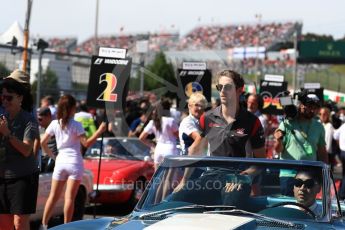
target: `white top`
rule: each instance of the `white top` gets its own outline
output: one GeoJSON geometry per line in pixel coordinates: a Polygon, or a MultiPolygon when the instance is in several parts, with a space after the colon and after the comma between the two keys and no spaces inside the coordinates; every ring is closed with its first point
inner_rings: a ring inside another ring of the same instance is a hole
{"type": "Polygon", "coordinates": [[[334,131],[333,125],[329,122],[327,123],[323,123],[323,126],[325,130],[325,135],[326,149],[328,153],[332,153],[332,143],[334,131]]]}
{"type": "Polygon", "coordinates": [[[175,121],[178,125],[181,121],[181,112],[172,107],[171,109],[170,107],[170,114],[172,118],[174,118],[175,121]]]}
{"type": "MultiPolygon", "coordinates": [[[[186,147],[185,138],[183,135],[184,134],[188,136],[192,133],[195,132],[201,133],[199,129],[199,121],[195,117],[190,114],[188,116],[184,118],[180,124],[179,131],[179,138],[182,151],[186,151],[186,147]]],[[[188,137],[190,138],[192,137],[188,137]]],[[[188,145],[187,147],[189,147],[188,145]]]]}
{"type": "Polygon", "coordinates": [[[161,123],[162,128],[161,132],[157,131],[153,121],[151,119],[144,129],[144,132],[146,132],[150,134],[154,133],[157,143],[174,144],[175,146],[176,142],[176,137],[173,133],[178,131],[178,126],[173,117],[164,117],[163,115],[162,120],[162,125],[161,123]]]}
{"type": "Polygon", "coordinates": [[[89,118],[93,119],[92,114],[84,111],[79,111],[81,112],[75,113],[74,118],[76,120],[80,118],[85,119],[91,119],[89,118]]]}
{"type": "Polygon", "coordinates": [[[57,146],[59,153],[56,160],[56,163],[64,163],[83,164],[82,157],[80,150],[81,146],[80,141],[80,136],[85,133],[84,129],[81,124],[73,119],[70,120],[66,128],[62,129],[58,121],[59,120],[53,120],[47,128],[45,132],[50,136],[54,135],[56,140],[57,146]]]}
{"type": "Polygon", "coordinates": [[[260,121],[261,124],[263,128],[265,134],[266,136],[268,125],[268,121],[265,115],[263,115],[259,110],[253,114],[256,115],[260,121]]]}
{"type": "Polygon", "coordinates": [[[333,137],[335,140],[339,140],[339,146],[341,151],[345,151],[345,124],[342,124],[338,129],[334,131],[333,137]]]}
{"type": "Polygon", "coordinates": [[[55,106],[51,105],[50,104],[49,108],[51,112],[51,115],[53,120],[56,119],[57,114],[57,110],[55,106]]]}

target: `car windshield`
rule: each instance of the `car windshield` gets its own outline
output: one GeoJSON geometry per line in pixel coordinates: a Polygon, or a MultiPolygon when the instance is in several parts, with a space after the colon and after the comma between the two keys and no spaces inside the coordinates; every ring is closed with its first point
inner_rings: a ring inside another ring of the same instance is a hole
{"type": "Polygon", "coordinates": [[[143,160],[147,157],[150,157],[150,149],[139,140],[134,138],[104,138],[102,147],[101,144],[101,140],[99,140],[89,148],[87,150],[85,154],[85,158],[99,158],[101,151],[101,147],[103,148],[102,154],[102,158],[124,159],[127,160],[143,160]]]}
{"type": "Polygon", "coordinates": [[[323,205],[323,175],[321,166],[296,164],[271,164],[263,162],[253,163],[253,161],[237,161],[202,159],[194,160],[192,157],[185,161],[179,158],[165,160],[151,181],[145,194],[137,207],[139,209],[152,212],[174,208],[193,205],[220,206],[233,207],[248,212],[261,214],[279,218],[314,219],[318,219],[322,218],[324,214],[323,205]]]}

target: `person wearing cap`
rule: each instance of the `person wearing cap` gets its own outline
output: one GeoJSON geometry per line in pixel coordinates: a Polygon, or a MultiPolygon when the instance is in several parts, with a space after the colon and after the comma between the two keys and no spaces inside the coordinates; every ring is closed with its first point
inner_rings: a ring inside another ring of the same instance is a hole
{"type": "MultiPolygon", "coordinates": [[[[328,157],[326,149],[325,136],[325,130],[321,123],[314,118],[316,112],[319,108],[319,100],[315,94],[309,94],[305,91],[299,92],[299,100],[300,102],[297,108],[297,115],[290,119],[285,119],[280,123],[278,128],[274,133],[275,142],[274,145],[274,150],[278,153],[280,153],[279,158],[287,160],[301,160],[322,161],[328,164],[328,157]]],[[[281,192],[284,195],[293,196],[293,185],[295,174],[295,172],[290,170],[281,170],[280,174],[281,192]]]]}
{"type": "Polygon", "coordinates": [[[37,122],[32,113],[33,103],[32,96],[30,90],[29,75],[24,72],[16,69],[11,75],[5,78],[2,84],[2,92],[1,97],[3,106],[5,111],[0,120],[0,216],[0,225],[1,229],[30,229],[29,217],[31,213],[35,213],[36,209],[39,175],[38,163],[33,152],[34,142],[39,136],[37,122]]]}

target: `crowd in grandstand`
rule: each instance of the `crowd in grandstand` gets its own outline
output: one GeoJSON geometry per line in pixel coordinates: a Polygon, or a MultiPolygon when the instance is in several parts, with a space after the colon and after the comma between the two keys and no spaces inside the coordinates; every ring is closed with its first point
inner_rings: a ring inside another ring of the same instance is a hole
{"type": "MultiPolygon", "coordinates": [[[[131,49],[135,47],[135,42],[141,40],[149,40],[149,50],[153,51],[168,50],[186,50],[209,49],[215,49],[215,50],[239,47],[262,46],[267,47],[274,43],[274,42],[286,39],[295,28],[295,23],[291,22],[287,22],[285,23],[272,23],[256,25],[248,25],[244,24],[232,25],[226,25],[220,26],[216,25],[206,26],[200,26],[193,29],[184,36],[180,37],[179,33],[175,32],[164,31],[156,33],[124,34],[98,37],[97,42],[99,46],[126,48],[127,49],[131,49]]],[[[65,39],[53,38],[48,41],[51,49],[59,51],[65,51],[63,50],[73,51],[69,49],[75,40],[76,39],[65,39]]],[[[79,53],[91,54],[93,51],[96,38],[92,37],[87,40],[77,45],[74,51],[79,53]]]]}
{"type": "Polygon", "coordinates": [[[198,49],[202,48],[213,49],[224,49],[236,47],[264,46],[266,47],[270,45],[273,41],[284,39],[287,33],[294,29],[294,23],[290,22],[288,23],[274,23],[258,25],[237,25],[215,26],[204,26],[198,27],[194,29],[184,37],[181,40],[179,46],[180,49],[198,49]]]}

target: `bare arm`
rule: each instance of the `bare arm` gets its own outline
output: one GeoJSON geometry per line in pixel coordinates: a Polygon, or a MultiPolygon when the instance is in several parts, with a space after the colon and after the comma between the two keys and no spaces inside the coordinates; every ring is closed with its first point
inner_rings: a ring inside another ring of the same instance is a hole
{"type": "Polygon", "coordinates": [[[9,143],[19,152],[24,156],[27,157],[31,155],[33,150],[34,142],[33,140],[26,140],[22,141],[17,139],[16,137],[12,136],[9,139],[9,143]]]}
{"type": "Polygon", "coordinates": [[[9,141],[7,142],[13,146],[11,147],[13,147],[24,156],[27,157],[31,155],[33,151],[34,144],[34,140],[19,140],[17,137],[13,136],[7,126],[7,120],[5,119],[1,119],[0,124],[0,134],[1,134],[9,141]]]}
{"type": "Polygon", "coordinates": [[[262,148],[257,148],[252,150],[253,152],[254,157],[257,158],[266,158],[266,154],[265,147],[260,147],[262,148]]]}
{"type": "Polygon", "coordinates": [[[207,138],[203,137],[202,137],[199,135],[198,135],[191,146],[188,149],[188,155],[200,155],[204,150],[207,146],[207,142],[208,144],[207,138]]]}
{"type": "Polygon", "coordinates": [[[38,155],[38,154],[40,147],[40,137],[38,136],[34,141],[33,151],[36,158],[38,155]]]}
{"type": "Polygon", "coordinates": [[[139,139],[139,140],[149,147],[152,148],[154,147],[154,143],[147,138],[149,134],[150,133],[148,133],[144,131],[140,134],[139,139]]]}
{"type": "Polygon", "coordinates": [[[274,144],[274,150],[278,153],[279,153],[283,152],[284,148],[283,144],[283,140],[282,139],[284,135],[282,131],[278,129],[274,132],[275,143],[274,144]]]}
{"type": "Polygon", "coordinates": [[[128,137],[135,137],[136,136],[136,132],[135,131],[131,131],[131,129],[128,133],[128,137]]]}
{"type": "Polygon", "coordinates": [[[86,138],[85,134],[81,135],[80,137],[80,141],[83,146],[87,148],[89,147],[96,142],[97,138],[107,129],[107,124],[104,122],[103,121],[97,130],[91,137],[87,138],[86,138]]]}

